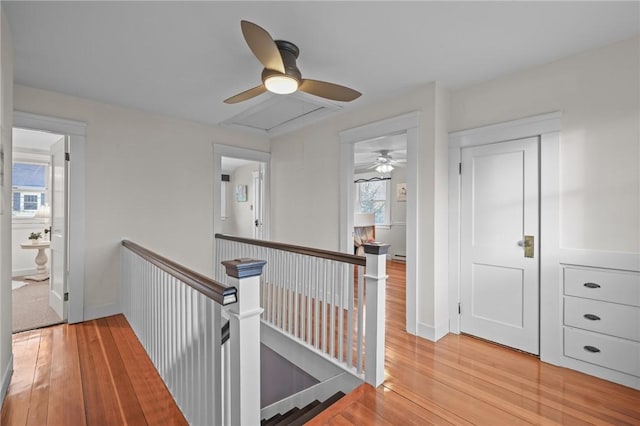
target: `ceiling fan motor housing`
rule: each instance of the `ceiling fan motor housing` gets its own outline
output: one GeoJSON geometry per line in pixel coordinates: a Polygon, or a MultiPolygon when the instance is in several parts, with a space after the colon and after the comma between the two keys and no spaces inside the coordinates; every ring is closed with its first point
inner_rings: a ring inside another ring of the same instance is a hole
{"type": "MultiPolygon", "coordinates": [[[[285,69],[284,75],[291,77],[298,81],[298,85],[302,80],[301,73],[296,64],[296,61],[299,55],[299,48],[294,44],[290,42],[282,40],[276,40],[275,42],[281,55],[285,69]]],[[[263,84],[268,77],[275,75],[282,75],[280,72],[266,68],[264,68],[261,76],[263,84]]]]}

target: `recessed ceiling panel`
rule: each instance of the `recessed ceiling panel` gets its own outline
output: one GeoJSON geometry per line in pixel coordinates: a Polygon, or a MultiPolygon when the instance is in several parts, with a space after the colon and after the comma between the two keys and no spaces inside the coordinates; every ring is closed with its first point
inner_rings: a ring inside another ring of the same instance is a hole
{"type": "Polygon", "coordinates": [[[230,126],[265,133],[270,135],[282,133],[311,123],[324,116],[340,109],[340,107],[323,100],[317,100],[309,96],[298,94],[293,95],[273,95],[265,101],[231,118],[223,123],[230,126]]]}

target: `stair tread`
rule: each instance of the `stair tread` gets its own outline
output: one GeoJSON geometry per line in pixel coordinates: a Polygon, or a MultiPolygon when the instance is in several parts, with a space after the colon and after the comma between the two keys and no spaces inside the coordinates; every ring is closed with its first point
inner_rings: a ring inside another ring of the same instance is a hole
{"type": "Polygon", "coordinates": [[[343,392],[338,392],[329,398],[321,403],[312,408],[305,413],[299,416],[294,420],[286,424],[292,426],[301,426],[337,401],[345,395],[343,392]]]}
{"type": "Polygon", "coordinates": [[[263,419],[261,422],[261,426],[272,426],[276,424],[283,416],[282,414],[277,414],[268,419],[263,419]]]}
{"type": "Polygon", "coordinates": [[[320,405],[320,401],[315,400],[300,409],[296,408],[298,410],[293,413],[287,416],[287,415],[283,416],[280,420],[275,426],[280,426],[289,425],[293,422],[298,418],[302,416],[317,406],[320,405]]]}

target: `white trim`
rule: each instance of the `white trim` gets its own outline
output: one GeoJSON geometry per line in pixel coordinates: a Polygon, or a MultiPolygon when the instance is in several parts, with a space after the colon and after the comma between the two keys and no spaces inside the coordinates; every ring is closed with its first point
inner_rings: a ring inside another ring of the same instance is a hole
{"type": "Polygon", "coordinates": [[[560,111],[472,129],[449,134],[449,308],[450,332],[460,334],[460,316],[457,311],[460,298],[460,178],[458,165],[461,157],[461,148],[500,142],[540,135],[540,251],[540,358],[550,363],[557,351],[557,334],[562,332],[556,321],[561,297],[556,292],[559,242],[558,235],[559,221],[559,152],[561,117],[560,111]]]}
{"type": "Polygon", "coordinates": [[[1,403],[0,406],[2,406],[9,386],[11,379],[13,371],[13,362],[14,356],[11,352],[7,366],[2,376],[2,382],[0,390],[0,399],[1,403]]]}
{"type": "Polygon", "coordinates": [[[111,303],[108,304],[85,308],[85,321],[89,321],[95,319],[107,317],[123,313],[121,305],[118,303],[111,303]]]}
{"type": "Polygon", "coordinates": [[[69,147],[71,158],[69,166],[69,216],[68,243],[69,261],[68,283],[69,301],[67,322],[72,323],[84,321],[85,240],[85,135],[86,125],[80,122],[18,111],[14,111],[14,120],[13,127],[57,133],[69,136],[69,147]]]}
{"type": "Polygon", "coordinates": [[[601,251],[597,250],[567,249],[560,249],[559,256],[559,263],[569,265],[578,265],[602,268],[614,269],[630,271],[640,271],[640,253],[626,252],[601,251]]]}
{"type": "Polygon", "coordinates": [[[353,252],[353,238],[352,234],[354,205],[353,183],[354,179],[354,144],[359,142],[377,137],[406,132],[407,136],[407,159],[406,169],[407,185],[411,193],[416,195],[407,197],[406,264],[406,329],[408,333],[416,335],[417,331],[417,312],[418,292],[417,288],[418,254],[417,238],[419,225],[418,220],[418,207],[417,196],[419,192],[417,173],[418,167],[417,163],[419,112],[416,111],[339,132],[340,142],[340,170],[339,174],[340,184],[339,202],[340,216],[339,235],[340,251],[347,253],[353,252]]]}
{"type": "MultiPolygon", "coordinates": [[[[264,189],[262,204],[263,214],[263,238],[268,241],[270,237],[270,170],[271,154],[267,152],[213,143],[213,172],[215,185],[213,185],[213,230],[212,241],[215,233],[222,233],[223,227],[220,215],[221,195],[221,186],[219,183],[221,178],[222,170],[221,162],[223,157],[229,157],[264,163],[263,185],[264,189]]],[[[212,263],[212,274],[214,266],[212,263]]]]}
{"type": "Polygon", "coordinates": [[[435,342],[443,337],[450,332],[448,325],[441,325],[435,327],[418,321],[417,328],[417,336],[424,338],[430,341],[435,342]]]}
{"type": "Polygon", "coordinates": [[[553,112],[535,116],[466,130],[449,133],[449,149],[481,145],[541,135],[543,134],[560,131],[561,125],[561,112],[553,112]]]}
{"type": "Polygon", "coordinates": [[[86,130],[86,124],[82,122],[35,114],[16,110],[14,113],[14,120],[13,127],[17,127],[34,130],[72,135],[85,136],[86,130]]]}

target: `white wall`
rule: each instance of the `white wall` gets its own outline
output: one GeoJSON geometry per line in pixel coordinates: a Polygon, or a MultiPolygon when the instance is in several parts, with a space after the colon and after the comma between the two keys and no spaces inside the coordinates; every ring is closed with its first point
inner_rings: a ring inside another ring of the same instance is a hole
{"type": "Polygon", "coordinates": [[[502,78],[453,92],[451,96],[451,112],[450,131],[456,131],[554,111],[562,111],[562,123],[560,157],[560,190],[561,214],[560,247],[609,251],[640,252],[640,103],[639,67],[640,38],[635,38],[537,67],[502,78]]]}
{"type": "MultiPolygon", "coordinates": [[[[11,331],[12,327],[11,278],[11,173],[4,172],[0,196],[2,205],[2,210],[0,216],[0,381],[0,400],[3,401],[12,371],[12,344],[11,331]]],[[[13,90],[13,49],[10,31],[4,11],[0,2],[0,122],[0,143],[4,156],[3,171],[7,171],[11,169],[12,153],[13,90]]]]}
{"type": "Polygon", "coordinates": [[[213,184],[219,184],[219,177],[213,177],[213,142],[269,151],[269,141],[257,137],[241,135],[222,129],[27,87],[15,85],[15,110],[86,122],[85,166],[86,170],[85,316],[89,317],[119,309],[119,242],[126,237],[199,272],[210,275],[212,270],[213,232],[213,184]]]}
{"type": "Polygon", "coordinates": [[[429,83],[408,93],[332,117],[300,130],[272,140],[272,235],[274,240],[335,250],[339,249],[339,155],[340,149],[339,132],[352,128],[414,111],[419,111],[418,144],[418,188],[413,189],[417,198],[419,223],[417,232],[418,250],[417,304],[418,320],[418,331],[448,328],[447,291],[447,161],[446,119],[448,108],[448,92],[437,83],[429,83]],[[435,265],[435,255],[445,258],[439,260],[441,264],[435,265]],[[444,315],[436,314],[436,306],[443,310],[444,315]],[[436,196],[439,201],[444,197],[444,203],[435,203],[436,196]],[[443,287],[442,291],[436,291],[436,287],[443,287]]]}

